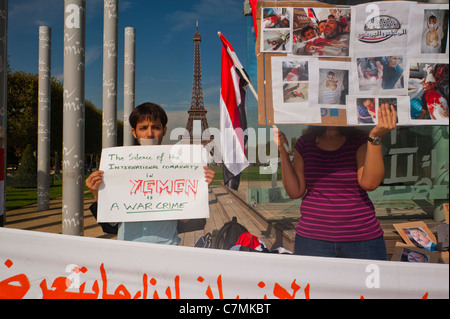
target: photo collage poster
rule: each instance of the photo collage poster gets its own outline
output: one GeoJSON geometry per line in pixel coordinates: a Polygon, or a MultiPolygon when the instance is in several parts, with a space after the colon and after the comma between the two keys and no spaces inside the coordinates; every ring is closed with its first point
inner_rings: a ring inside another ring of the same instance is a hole
{"type": "Polygon", "coordinates": [[[394,106],[398,113],[398,125],[449,125],[449,98],[448,67],[449,49],[449,8],[447,4],[422,4],[404,1],[367,3],[346,8],[323,7],[319,8],[265,7],[261,9],[261,53],[281,53],[272,55],[272,83],[274,122],[280,124],[308,124],[321,123],[321,108],[346,109],[347,125],[371,125],[377,123],[376,113],[380,105],[388,103],[394,106]]]}

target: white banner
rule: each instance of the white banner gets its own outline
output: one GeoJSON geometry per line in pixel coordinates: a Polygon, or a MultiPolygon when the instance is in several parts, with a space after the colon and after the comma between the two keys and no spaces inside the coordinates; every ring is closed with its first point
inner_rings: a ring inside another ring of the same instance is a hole
{"type": "Polygon", "coordinates": [[[103,182],[99,189],[98,222],[121,222],[167,220],[171,220],[209,217],[208,188],[203,167],[206,161],[202,145],[173,145],[169,146],[153,145],[151,146],[137,146],[107,148],[102,150],[100,169],[104,171],[103,182]]]}
{"type": "Polygon", "coordinates": [[[372,298],[444,298],[449,299],[449,264],[416,264],[401,262],[360,260],[296,256],[188,247],[181,247],[53,234],[0,228],[0,298],[51,298],[102,299],[114,298],[161,299],[247,299],[267,299],[372,298]]]}

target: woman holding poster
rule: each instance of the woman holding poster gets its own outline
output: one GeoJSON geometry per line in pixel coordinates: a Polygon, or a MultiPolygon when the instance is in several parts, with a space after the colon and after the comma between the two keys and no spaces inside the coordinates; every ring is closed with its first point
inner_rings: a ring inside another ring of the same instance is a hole
{"type": "Polygon", "coordinates": [[[386,248],[381,227],[375,216],[375,209],[367,193],[376,189],[382,182],[385,174],[381,146],[381,137],[388,133],[396,127],[396,112],[394,107],[383,103],[378,112],[378,123],[371,131],[369,135],[353,128],[342,127],[312,127],[296,142],[293,162],[282,145],[288,141],[283,133],[274,128],[274,135],[280,152],[283,184],[288,195],[294,199],[302,197],[300,220],[296,229],[295,254],[328,257],[339,257],[382,260],[386,258],[386,248]]]}

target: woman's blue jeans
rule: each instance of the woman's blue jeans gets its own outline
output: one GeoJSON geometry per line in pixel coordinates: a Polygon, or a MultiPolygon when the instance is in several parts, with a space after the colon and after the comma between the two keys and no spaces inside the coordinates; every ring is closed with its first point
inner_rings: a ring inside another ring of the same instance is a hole
{"type": "Polygon", "coordinates": [[[297,255],[312,256],[329,257],[352,258],[359,259],[382,260],[386,260],[386,245],[383,237],[371,240],[350,242],[335,242],[311,239],[300,236],[296,233],[294,252],[297,255]]]}

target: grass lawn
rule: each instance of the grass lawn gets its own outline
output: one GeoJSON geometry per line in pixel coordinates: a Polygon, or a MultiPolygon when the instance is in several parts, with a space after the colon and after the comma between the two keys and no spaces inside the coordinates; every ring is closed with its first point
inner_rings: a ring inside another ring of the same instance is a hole
{"type": "MultiPolygon", "coordinates": [[[[6,187],[6,210],[12,210],[20,208],[24,206],[35,204],[37,203],[37,188],[20,188],[6,187]]],[[[50,199],[56,199],[62,197],[62,181],[56,179],[50,187],[50,199]]],[[[93,196],[89,194],[86,194],[86,197],[93,196]]],[[[88,190],[86,186],[84,190],[88,190]]]]}
{"type": "MultiPolygon", "coordinates": [[[[12,210],[20,208],[29,205],[37,203],[37,188],[18,188],[6,187],[6,210],[12,210]]],[[[50,187],[50,199],[54,199],[62,196],[62,185],[55,185],[50,187]]]]}

